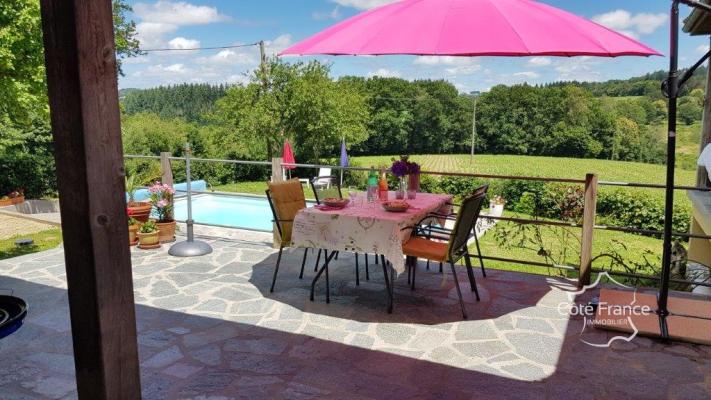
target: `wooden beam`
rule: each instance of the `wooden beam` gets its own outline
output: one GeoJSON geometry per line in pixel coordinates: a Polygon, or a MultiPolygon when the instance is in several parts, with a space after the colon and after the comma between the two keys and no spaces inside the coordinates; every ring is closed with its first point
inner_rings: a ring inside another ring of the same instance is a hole
{"type": "Polygon", "coordinates": [[[168,185],[172,187],[174,184],[172,169],[170,160],[171,154],[170,152],[161,152],[160,154],[161,166],[162,178],[161,182],[168,185]]]}
{"type": "Polygon", "coordinates": [[[578,286],[581,288],[585,285],[590,284],[592,267],[593,242],[597,200],[598,178],[596,174],[587,174],[586,179],[584,197],[584,205],[582,229],[580,265],[578,286]]]}
{"type": "Polygon", "coordinates": [[[140,387],[134,302],[124,194],[125,190],[121,140],[111,0],[41,0],[42,23],[44,34],[45,57],[61,211],[74,353],[78,394],[81,399],[140,399],[140,387]]]}
{"type": "MultiPolygon", "coordinates": [[[[707,145],[711,144],[711,64],[707,69],[707,74],[703,108],[702,127],[700,143],[700,153],[707,145]]],[[[703,167],[699,167],[697,171],[697,187],[711,187],[706,169],[703,167]]]]}

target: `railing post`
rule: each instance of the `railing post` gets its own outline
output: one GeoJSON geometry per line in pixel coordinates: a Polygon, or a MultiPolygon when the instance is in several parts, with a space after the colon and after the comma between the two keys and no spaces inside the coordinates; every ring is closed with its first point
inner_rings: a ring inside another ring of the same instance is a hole
{"type": "Polygon", "coordinates": [[[591,278],[592,260],[593,244],[594,228],[596,216],[598,177],[594,174],[587,174],[585,180],[584,203],[581,244],[580,262],[578,286],[581,287],[590,284],[591,278]]]}
{"type": "Polygon", "coordinates": [[[161,182],[168,185],[172,187],[174,183],[171,165],[170,160],[171,153],[167,152],[161,152],[160,155],[162,178],[161,182]]]}
{"type": "Polygon", "coordinates": [[[280,157],[275,157],[273,158],[272,159],[272,172],[271,181],[274,182],[282,181],[283,179],[283,166],[282,168],[283,159],[280,157]]]}

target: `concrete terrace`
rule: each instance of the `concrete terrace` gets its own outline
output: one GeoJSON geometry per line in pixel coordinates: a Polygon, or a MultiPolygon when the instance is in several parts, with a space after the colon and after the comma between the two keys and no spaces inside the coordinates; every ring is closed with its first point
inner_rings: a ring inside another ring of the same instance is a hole
{"type": "MultiPolygon", "coordinates": [[[[268,293],[276,255],[269,245],[270,235],[235,230],[203,229],[216,252],[198,259],[179,259],[167,256],[167,246],[155,251],[132,252],[143,395],[144,399],[248,399],[267,398],[300,399],[323,398],[354,399],[460,399],[635,398],[706,399],[711,397],[711,348],[685,344],[666,345],[641,337],[629,343],[615,342],[612,348],[596,348],[580,342],[583,320],[562,315],[557,305],[568,300],[567,291],[575,290],[574,282],[564,279],[491,270],[487,279],[476,270],[482,301],[478,304],[468,290],[463,290],[471,319],[462,322],[451,277],[420,267],[417,291],[411,292],[403,275],[396,280],[395,313],[386,314],[386,299],[381,266],[371,265],[371,280],[366,283],[361,262],[361,286],[355,286],[353,255],[343,254],[331,269],[331,304],[326,304],[322,285],[318,287],[315,303],[308,299],[315,258],[310,256],[305,280],[298,279],[302,250],[286,251],[275,293],[268,293]]],[[[76,399],[69,315],[62,249],[58,249],[0,262],[0,289],[11,289],[31,305],[24,327],[0,341],[0,399],[76,399]]],[[[581,337],[597,343],[606,342],[611,333],[587,329],[581,337]]],[[[466,273],[462,268],[459,282],[466,282],[466,273]]]]}

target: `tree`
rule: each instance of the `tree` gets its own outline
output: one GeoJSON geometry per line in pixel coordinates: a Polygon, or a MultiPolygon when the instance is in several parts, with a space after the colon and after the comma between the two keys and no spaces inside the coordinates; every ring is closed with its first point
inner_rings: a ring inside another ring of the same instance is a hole
{"type": "Polygon", "coordinates": [[[366,124],[367,110],[364,97],[356,86],[347,81],[335,82],[329,76],[329,67],[318,62],[289,64],[273,58],[269,63],[266,76],[259,70],[254,72],[248,85],[229,88],[225,97],[217,101],[215,117],[230,133],[229,140],[250,143],[255,156],[259,158],[270,157],[280,153],[284,139],[290,138],[295,146],[298,158],[305,161],[317,161],[324,157],[336,155],[342,137],[351,145],[357,145],[367,138],[366,124]]]}
{"type": "MultiPolygon", "coordinates": [[[[3,173],[3,177],[0,181],[0,196],[10,188],[18,186],[27,187],[29,196],[39,196],[52,193],[55,187],[54,178],[47,178],[47,173],[53,171],[52,141],[48,118],[49,112],[44,64],[43,42],[39,3],[37,0],[13,0],[0,2],[0,164],[11,173],[3,173]],[[27,172],[22,174],[15,173],[18,169],[27,172]]],[[[139,54],[134,23],[126,18],[125,14],[131,10],[125,0],[113,0],[113,6],[118,60],[139,54]]]]}

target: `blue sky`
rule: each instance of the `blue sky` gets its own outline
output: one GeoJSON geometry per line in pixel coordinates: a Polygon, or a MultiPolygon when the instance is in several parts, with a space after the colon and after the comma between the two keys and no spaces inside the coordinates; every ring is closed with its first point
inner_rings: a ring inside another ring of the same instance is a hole
{"type": "MultiPolygon", "coordinates": [[[[370,8],[394,0],[238,0],[138,1],[128,0],[134,9],[132,17],[137,24],[142,47],[148,49],[210,47],[252,43],[265,39],[269,53],[273,54],[337,22],[370,8]]],[[[632,57],[609,59],[583,57],[573,58],[505,58],[485,57],[465,59],[402,57],[320,57],[317,59],[332,63],[332,75],[396,76],[408,79],[428,78],[449,80],[462,91],[485,90],[497,84],[529,83],[534,84],[560,80],[580,80],[597,81],[635,76],[668,67],[667,57],[636,58],[632,57]]],[[[125,61],[125,76],[118,81],[121,88],[143,88],[185,82],[236,83],[245,82],[247,73],[258,64],[258,50],[255,46],[226,50],[157,52],[125,61]]],[[[596,21],[629,35],[666,54],[668,47],[668,9],[670,0],[544,0],[544,2],[596,21]]],[[[693,38],[683,34],[681,41],[681,66],[692,64],[708,47],[708,38],[693,38]]],[[[688,9],[682,5],[682,18],[688,14],[688,9]]]]}

